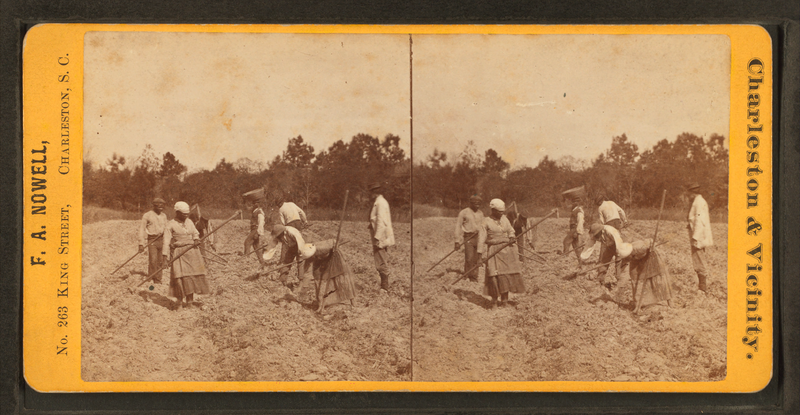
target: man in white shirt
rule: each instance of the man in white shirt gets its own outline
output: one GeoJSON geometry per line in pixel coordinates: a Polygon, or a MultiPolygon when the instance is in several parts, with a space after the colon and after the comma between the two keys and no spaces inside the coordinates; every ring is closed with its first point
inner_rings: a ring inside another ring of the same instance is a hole
{"type": "MultiPolygon", "coordinates": [[[[454,249],[459,249],[463,243],[465,250],[465,271],[470,270],[479,262],[480,258],[477,251],[478,247],[478,234],[482,228],[484,217],[483,212],[479,209],[482,199],[477,195],[470,196],[470,206],[459,212],[455,229],[455,245],[454,249]]],[[[478,269],[477,267],[466,276],[472,281],[478,282],[478,269]]]]}
{"type": "MultiPolygon", "coordinates": [[[[162,268],[162,257],[161,252],[164,230],[168,220],[166,215],[163,211],[165,206],[165,200],[156,197],[153,201],[153,209],[145,213],[142,218],[139,230],[139,252],[143,252],[146,245],[148,249],[148,276],[162,268]]],[[[152,279],[154,283],[161,283],[163,274],[163,270],[152,279]]]]}
{"type": "Polygon", "coordinates": [[[369,227],[373,252],[374,261],[381,280],[380,287],[383,292],[388,292],[389,286],[389,269],[388,264],[389,258],[387,248],[394,245],[395,241],[392,226],[389,204],[381,194],[382,186],[378,183],[374,183],[369,186],[371,198],[374,202],[370,214],[370,222],[369,227]]]}
{"type": "Polygon", "coordinates": [[[305,212],[298,206],[294,203],[288,200],[278,200],[277,204],[279,207],[279,213],[281,224],[285,226],[290,226],[300,230],[307,226],[308,224],[307,218],[305,212]]]}
{"type": "Polygon", "coordinates": [[[709,208],[707,203],[699,192],[700,186],[698,183],[694,183],[688,187],[687,191],[689,198],[692,204],[687,218],[688,222],[687,226],[690,239],[692,262],[698,277],[698,289],[704,292],[707,290],[707,273],[705,265],[706,259],[705,248],[713,245],[713,239],[710,224],[709,208]]]}
{"type": "Polygon", "coordinates": [[[597,198],[599,218],[601,224],[613,226],[618,230],[621,230],[627,222],[627,216],[622,208],[612,201],[608,200],[602,195],[597,198]]]}

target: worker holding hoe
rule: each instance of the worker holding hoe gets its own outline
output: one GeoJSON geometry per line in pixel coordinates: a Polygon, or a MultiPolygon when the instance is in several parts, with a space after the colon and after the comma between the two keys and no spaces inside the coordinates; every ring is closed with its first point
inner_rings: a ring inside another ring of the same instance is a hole
{"type": "MultiPolygon", "coordinates": [[[[142,218],[139,230],[139,253],[144,252],[146,246],[148,250],[148,275],[151,275],[163,267],[161,251],[163,242],[163,233],[168,220],[166,214],[163,212],[165,207],[165,200],[156,197],[153,201],[153,208],[144,214],[142,218]]],[[[163,272],[158,272],[152,279],[153,283],[160,284],[162,280],[163,272]]]]}
{"type": "Polygon", "coordinates": [[[179,309],[184,306],[183,299],[186,298],[186,306],[198,305],[194,302],[194,294],[209,294],[210,290],[206,278],[206,268],[199,249],[196,243],[200,238],[199,234],[192,221],[188,218],[190,211],[189,204],[180,201],[175,204],[175,217],[166,224],[162,249],[164,264],[168,263],[170,256],[177,258],[171,265],[171,273],[169,291],[170,296],[176,297],[177,301],[176,308],[179,309]]]}
{"type": "Polygon", "coordinates": [[[467,276],[470,281],[477,282],[479,268],[474,266],[479,263],[480,257],[478,253],[478,233],[482,230],[485,217],[480,207],[482,201],[481,197],[477,195],[470,196],[470,206],[459,212],[455,229],[455,243],[454,250],[458,250],[463,244],[465,253],[464,266],[465,271],[474,268],[467,276]]]}
{"type": "Polygon", "coordinates": [[[484,295],[489,295],[492,299],[491,307],[507,305],[509,297],[509,292],[524,293],[525,287],[521,274],[522,268],[513,244],[508,246],[509,242],[516,241],[515,231],[505,214],[505,203],[499,199],[492,199],[490,203],[491,215],[483,221],[483,229],[479,234],[479,240],[478,251],[482,257],[487,256],[484,289],[484,295]]]}

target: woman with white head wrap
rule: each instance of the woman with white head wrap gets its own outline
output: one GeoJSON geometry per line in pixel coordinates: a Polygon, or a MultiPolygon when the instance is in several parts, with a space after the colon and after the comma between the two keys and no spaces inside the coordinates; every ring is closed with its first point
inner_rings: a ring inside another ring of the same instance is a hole
{"type": "Polygon", "coordinates": [[[503,214],[505,210],[505,203],[499,199],[492,199],[489,204],[491,211],[490,216],[484,219],[483,227],[479,234],[478,253],[485,257],[493,255],[486,263],[486,269],[484,289],[484,294],[492,297],[492,306],[497,305],[498,295],[500,299],[500,306],[505,305],[509,297],[509,292],[524,293],[525,289],[521,274],[522,268],[513,245],[503,248],[509,241],[516,241],[515,232],[507,217],[503,214]]]}
{"type": "Polygon", "coordinates": [[[169,295],[177,298],[177,309],[183,307],[183,298],[186,297],[187,305],[194,305],[194,294],[209,294],[210,290],[205,277],[206,271],[205,265],[198,247],[193,245],[200,237],[197,229],[189,218],[190,208],[187,203],[180,201],[174,205],[175,217],[167,223],[164,233],[163,249],[162,251],[165,263],[169,260],[170,255],[175,256],[181,255],[176,261],[172,263],[170,279],[169,295]]]}

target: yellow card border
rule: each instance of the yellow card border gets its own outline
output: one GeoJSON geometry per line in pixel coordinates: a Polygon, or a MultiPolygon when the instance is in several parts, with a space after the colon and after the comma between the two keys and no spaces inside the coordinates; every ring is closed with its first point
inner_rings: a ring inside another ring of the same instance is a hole
{"type": "Polygon", "coordinates": [[[45,392],[308,391],[543,391],[598,392],[602,391],[661,392],[756,392],[767,386],[773,374],[773,359],[772,144],[773,60],[771,38],[762,27],[750,25],[633,25],[606,26],[540,25],[383,25],[214,25],[43,24],[33,27],[26,35],[23,47],[23,363],[25,380],[36,390],[45,392]],[[717,382],[421,382],[340,381],[320,382],[84,382],[81,378],[81,247],[83,96],[83,37],[88,31],[210,32],[227,33],[282,33],[441,34],[568,34],[727,35],[731,42],[729,217],[728,222],[728,255],[727,378],[717,382]],[[59,320],[69,324],[59,328],[59,320]]]}

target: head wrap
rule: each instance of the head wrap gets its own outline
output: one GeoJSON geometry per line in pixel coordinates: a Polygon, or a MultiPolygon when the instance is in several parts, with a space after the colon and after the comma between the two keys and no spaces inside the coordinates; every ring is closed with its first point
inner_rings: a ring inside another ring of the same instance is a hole
{"type": "Polygon", "coordinates": [[[502,200],[498,199],[492,199],[489,204],[489,208],[497,210],[501,212],[505,212],[505,204],[502,200]]]}
{"type": "Polygon", "coordinates": [[[179,201],[174,205],[174,209],[177,211],[188,215],[190,212],[190,208],[187,202],[179,201]]]}
{"type": "Polygon", "coordinates": [[[482,198],[478,195],[473,195],[470,197],[470,201],[475,202],[481,202],[482,200],[482,198]]]}
{"type": "Polygon", "coordinates": [[[700,184],[696,182],[693,183],[689,185],[688,190],[696,190],[700,188],[700,184]]]}
{"type": "Polygon", "coordinates": [[[382,188],[382,187],[381,183],[377,182],[375,182],[369,185],[369,190],[372,191],[378,190],[382,188]]]}
{"type": "Polygon", "coordinates": [[[152,203],[155,204],[166,204],[166,202],[161,198],[155,198],[152,203]]]}

